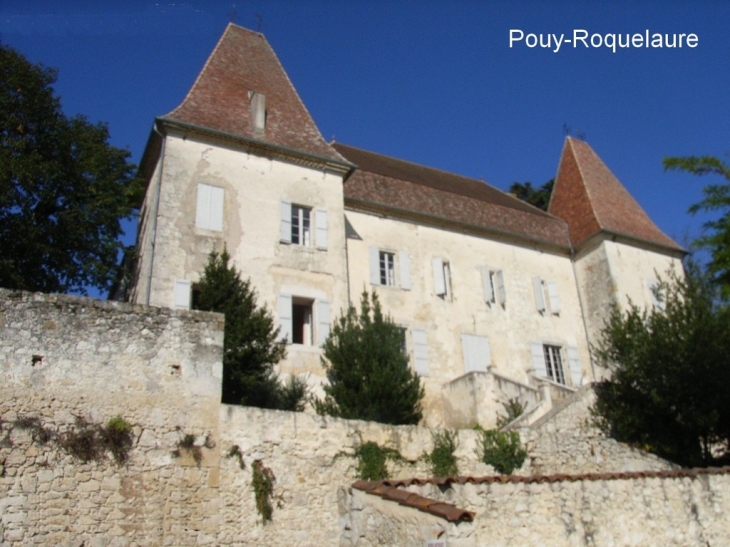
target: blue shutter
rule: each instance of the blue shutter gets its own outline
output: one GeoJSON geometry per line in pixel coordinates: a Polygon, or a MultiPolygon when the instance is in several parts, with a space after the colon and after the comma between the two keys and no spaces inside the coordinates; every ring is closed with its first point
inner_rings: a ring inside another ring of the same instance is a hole
{"type": "Polygon", "coordinates": [[[283,200],[280,203],[280,242],[285,243],[291,243],[291,203],[283,200]]]}
{"type": "Polygon", "coordinates": [[[401,288],[405,290],[411,290],[410,277],[410,269],[409,256],[407,252],[401,251],[399,254],[400,280],[401,288]]]}
{"type": "Polygon", "coordinates": [[[324,208],[317,208],[315,211],[316,233],[316,248],[323,250],[327,250],[328,246],[328,235],[327,212],[324,208]]]}

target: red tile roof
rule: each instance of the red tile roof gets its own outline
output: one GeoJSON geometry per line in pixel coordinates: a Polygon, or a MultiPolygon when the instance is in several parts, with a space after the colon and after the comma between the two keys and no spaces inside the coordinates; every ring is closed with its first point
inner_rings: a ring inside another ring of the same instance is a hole
{"type": "Polygon", "coordinates": [[[342,162],[342,158],[323,138],[272,49],[262,34],[229,24],[188,94],[180,105],[161,119],[176,121],[270,144],[342,162]],[[266,117],[265,133],[255,132],[251,120],[249,91],[265,95],[266,117]]]}
{"type": "Polygon", "coordinates": [[[568,137],[565,142],[551,199],[549,210],[551,214],[566,220],[570,228],[570,238],[574,247],[578,247],[590,237],[601,231],[640,240],[674,251],[682,252],[683,248],[667,236],[656,226],[644,211],[587,143],[568,137]]]}
{"type": "Polygon", "coordinates": [[[454,484],[469,484],[522,483],[524,484],[612,480],[631,480],[651,478],[671,479],[676,478],[694,478],[705,475],[719,475],[730,474],[730,467],[725,467],[626,472],[566,474],[519,476],[515,475],[507,476],[502,475],[478,477],[465,476],[451,477],[396,479],[389,479],[378,481],[365,481],[359,480],[352,484],[352,487],[373,495],[444,518],[451,522],[473,521],[475,513],[450,504],[424,497],[401,488],[416,485],[432,484],[447,488],[454,484]]]}
{"type": "Polygon", "coordinates": [[[483,182],[334,142],[333,147],[345,158],[359,167],[346,181],[344,191],[347,206],[372,205],[440,220],[533,242],[539,242],[563,249],[569,249],[568,230],[565,222],[483,182]]]}

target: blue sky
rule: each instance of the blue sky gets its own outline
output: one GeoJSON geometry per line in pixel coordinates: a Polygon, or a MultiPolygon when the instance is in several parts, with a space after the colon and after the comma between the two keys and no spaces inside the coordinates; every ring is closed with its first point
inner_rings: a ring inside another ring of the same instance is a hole
{"type": "Polygon", "coordinates": [[[226,1],[152,2],[3,0],[0,4],[0,40],[24,53],[30,60],[60,69],[56,89],[68,114],[84,113],[93,121],[108,121],[113,145],[129,148],[136,162],[141,156],[155,116],[167,114],[183,99],[229,21],[265,33],[325,138],[484,180],[504,190],[514,181],[542,184],[555,175],[566,128],[584,137],[661,228],[684,245],[698,235],[705,216],[688,216],[687,207],[701,199],[701,186],[712,181],[663,171],[661,158],[671,155],[715,155],[725,157],[730,151],[730,2],[554,1],[507,2],[477,1],[226,1]],[[570,37],[577,28],[593,33],[695,33],[698,47],[618,49],[561,46],[561,51],[508,43],[511,29],[570,37]]]}

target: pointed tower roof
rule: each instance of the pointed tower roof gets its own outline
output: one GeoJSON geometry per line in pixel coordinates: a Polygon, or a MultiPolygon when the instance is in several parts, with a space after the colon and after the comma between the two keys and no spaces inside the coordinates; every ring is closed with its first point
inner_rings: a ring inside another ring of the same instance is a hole
{"type": "Polygon", "coordinates": [[[165,121],[173,121],[283,148],[342,163],[346,162],[323,138],[284,70],[273,50],[263,35],[233,24],[229,24],[186,97],[178,107],[161,119],[165,121]],[[254,128],[252,101],[253,94],[263,95],[265,107],[265,126],[263,130],[254,128]]]}
{"type": "Polygon", "coordinates": [[[561,157],[549,208],[550,213],[565,220],[569,226],[571,243],[577,249],[591,237],[602,232],[652,246],[663,247],[667,251],[684,252],[684,249],[661,231],[610,170],[586,142],[567,137],[565,142],[561,157]]]}

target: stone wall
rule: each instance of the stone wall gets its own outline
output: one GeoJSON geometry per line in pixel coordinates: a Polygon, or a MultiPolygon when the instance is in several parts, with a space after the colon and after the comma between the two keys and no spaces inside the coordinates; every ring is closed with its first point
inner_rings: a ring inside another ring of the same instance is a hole
{"type": "Polygon", "coordinates": [[[730,508],[730,467],[718,470],[676,471],[590,476],[570,476],[464,484],[408,486],[407,490],[432,499],[446,501],[475,513],[473,522],[449,523],[443,520],[435,526],[432,516],[414,509],[407,514],[394,502],[351,489],[343,493],[343,504],[350,518],[349,527],[358,533],[344,534],[341,545],[354,546],[391,545],[421,547],[429,540],[439,538],[451,547],[543,547],[604,546],[627,545],[639,547],[725,546],[730,540],[730,521],[726,518],[730,508]],[[397,507],[392,512],[386,508],[389,504],[397,507]]]}
{"type": "MultiPolygon", "coordinates": [[[[727,477],[655,478],[566,482],[565,486],[537,483],[479,484],[441,488],[422,486],[423,495],[445,499],[478,513],[474,523],[452,524],[436,517],[350,489],[356,478],[355,446],[370,441],[396,449],[405,459],[388,463],[393,477],[429,477],[430,471],[422,456],[433,448],[432,430],[418,426],[393,426],[220,404],[222,316],[215,314],[169,310],[62,296],[0,291],[0,545],[136,546],[149,545],[327,545],[410,544],[402,538],[448,538],[450,545],[475,545],[493,541],[495,545],[574,545],[593,534],[597,545],[611,545],[609,523],[632,519],[634,513],[656,520],[669,545],[693,544],[704,537],[714,545],[726,530],[720,519],[727,511],[727,477]],[[89,430],[101,428],[117,415],[134,426],[128,462],[118,465],[108,451],[89,461],[82,461],[60,443],[69,432],[80,431],[79,419],[87,421],[89,430]],[[256,506],[251,476],[256,461],[275,475],[272,521],[264,525],[256,506]]],[[[519,429],[531,455],[518,474],[600,472],[671,468],[668,463],[605,438],[589,425],[590,392],[584,389],[529,427],[519,429]]],[[[461,475],[478,478],[495,474],[492,468],[476,460],[477,431],[460,430],[456,455],[461,475]]],[[[648,529],[632,524],[614,544],[649,544],[641,535],[648,529]]]]}
{"type": "Polygon", "coordinates": [[[174,545],[215,544],[219,526],[218,463],[218,412],[220,403],[222,316],[218,314],[182,312],[62,296],[0,291],[0,545],[162,545],[165,540],[174,545]],[[127,464],[118,466],[107,452],[97,461],[82,462],[58,446],[65,433],[76,430],[77,418],[101,427],[117,415],[133,425],[133,445],[127,464]],[[185,449],[177,459],[172,453],[185,435],[192,435],[198,445],[206,442],[214,448],[200,447],[203,459],[198,467],[185,449]],[[52,438],[43,443],[42,427],[52,438]]]}

